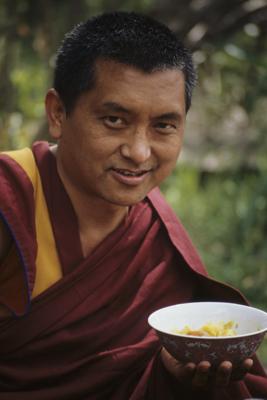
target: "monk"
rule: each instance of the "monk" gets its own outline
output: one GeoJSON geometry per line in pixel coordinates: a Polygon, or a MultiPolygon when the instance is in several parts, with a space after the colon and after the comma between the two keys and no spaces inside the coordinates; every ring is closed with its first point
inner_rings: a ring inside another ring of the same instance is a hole
{"type": "Polygon", "coordinates": [[[227,359],[214,371],[211,364],[205,360],[196,365],[191,362],[185,365],[175,359],[162,347],[156,334],[148,325],[147,318],[151,312],[168,305],[203,300],[245,303],[243,296],[234,289],[209,278],[199,257],[183,227],[160,193],[158,186],[173,171],[182,146],[186,115],[189,108],[196,75],[190,53],[168,28],[145,16],[133,13],[117,12],[98,16],[76,26],[65,38],[57,54],[54,83],[45,100],[49,129],[53,143],[37,142],[30,148],[4,153],[0,156],[0,391],[0,400],[83,400],[232,399],[239,400],[252,397],[267,397],[267,378],[257,358],[247,359],[235,369],[227,359]]]}

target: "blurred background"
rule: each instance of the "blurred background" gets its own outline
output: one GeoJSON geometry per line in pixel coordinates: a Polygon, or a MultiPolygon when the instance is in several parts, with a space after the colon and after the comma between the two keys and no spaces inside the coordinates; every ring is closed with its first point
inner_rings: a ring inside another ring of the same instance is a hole
{"type": "MultiPolygon", "coordinates": [[[[77,23],[103,11],[128,10],[143,12],[167,24],[192,49],[195,62],[198,68],[199,80],[188,119],[183,152],[175,172],[163,185],[162,189],[189,232],[211,275],[240,289],[254,306],[267,310],[267,81],[267,0],[74,0],[0,0],[0,150],[14,149],[30,145],[34,140],[49,139],[44,114],[43,100],[47,89],[51,86],[55,53],[65,33],[77,23]]],[[[259,356],[267,367],[267,339],[259,352],[259,356]]]]}

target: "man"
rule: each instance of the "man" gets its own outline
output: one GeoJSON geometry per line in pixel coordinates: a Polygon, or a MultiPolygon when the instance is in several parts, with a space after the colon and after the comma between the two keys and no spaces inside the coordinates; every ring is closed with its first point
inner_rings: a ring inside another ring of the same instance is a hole
{"type": "Polygon", "coordinates": [[[231,399],[243,399],[252,395],[267,396],[267,379],[257,360],[247,360],[235,371],[227,360],[220,365],[215,373],[208,362],[181,364],[162,349],[156,334],[147,324],[147,317],[153,310],[175,303],[199,300],[220,300],[244,302],[242,296],[232,289],[209,279],[201,262],[181,225],[156,188],[174,169],[182,144],[186,113],[190,106],[195,74],[190,54],[166,27],[144,16],[132,13],[103,14],[79,25],[67,35],[57,55],[54,88],[49,90],[46,97],[46,108],[50,133],[57,144],[35,143],[33,148],[2,154],[0,164],[1,196],[1,276],[0,387],[1,399],[63,399],[231,399]]]}

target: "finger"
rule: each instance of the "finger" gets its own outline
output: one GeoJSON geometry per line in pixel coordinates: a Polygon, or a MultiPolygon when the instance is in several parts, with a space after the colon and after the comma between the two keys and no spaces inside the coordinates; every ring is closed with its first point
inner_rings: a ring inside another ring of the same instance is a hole
{"type": "Polygon", "coordinates": [[[241,367],[244,373],[245,373],[249,372],[253,365],[253,359],[249,358],[247,360],[246,358],[243,362],[241,367]]]}
{"type": "Polygon", "coordinates": [[[175,368],[173,368],[171,372],[173,376],[175,376],[177,380],[181,381],[185,383],[191,382],[194,376],[194,374],[196,370],[196,364],[190,362],[190,363],[185,364],[187,365],[176,364],[175,368]]]}
{"type": "Polygon", "coordinates": [[[207,361],[202,361],[197,365],[194,377],[192,383],[193,385],[198,387],[202,387],[207,385],[210,373],[211,364],[207,361]]]}
{"type": "Polygon", "coordinates": [[[215,384],[218,386],[227,386],[229,383],[231,379],[232,369],[232,363],[228,361],[225,361],[221,363],[218,368],[216,374],[215,384]]]}
{"type": "Polygon", "coordinates": [[[242,380],[246,374],[248,372],[249,372],[253,365],[253,360],[249,358],[247,359],[245,359],[240,366],[236,368],[233,372],[232,377],[233,380],[242,380]]]}
{"type": "Polygon", "coordinates": [[[187,381],[189,381],[191,382],[194,376],[196,369],[196,364],[190,362],[183,366],[183,367],[181,371],[181,378],[187,381]]]}

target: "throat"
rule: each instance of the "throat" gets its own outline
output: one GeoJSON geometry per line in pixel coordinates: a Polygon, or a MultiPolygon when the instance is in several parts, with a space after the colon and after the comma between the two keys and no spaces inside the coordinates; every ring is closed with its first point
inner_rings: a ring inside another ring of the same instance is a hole
{"type": "Polygon", "coordinates": [[[80,239],[83,256],[85,258],[89,256],[101,242],[103,242],[105,238],[117,229],[121,224],[125,222],[128,214],[128,209],[125,209],[124,212],[117,215],[110,215],[106,218],[100,217],[102,218],[96,219],[84,220],[79,220],[80,239]]]}

